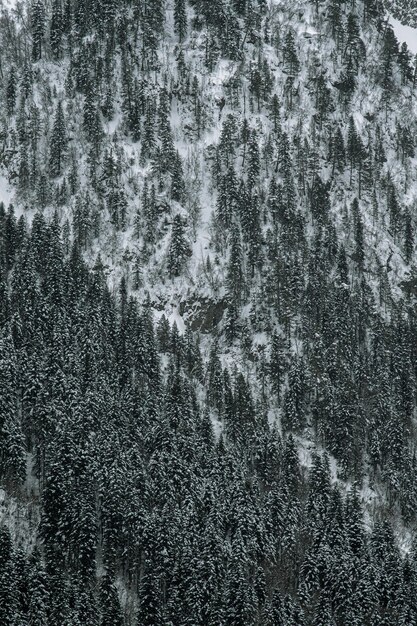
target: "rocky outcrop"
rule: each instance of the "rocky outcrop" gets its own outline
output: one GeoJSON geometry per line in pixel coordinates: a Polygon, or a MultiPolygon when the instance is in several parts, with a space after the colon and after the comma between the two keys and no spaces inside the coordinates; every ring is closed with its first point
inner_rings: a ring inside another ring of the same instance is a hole
{"type": "Polygon", "coordinates": [[[196,298],[181,302],[179,311],[184,320],[188,322],[193,331],[198,330],[204,333],[209,333],[220,323],[228,304],[223,300],[215,301],[208,298],[196,298]]]}

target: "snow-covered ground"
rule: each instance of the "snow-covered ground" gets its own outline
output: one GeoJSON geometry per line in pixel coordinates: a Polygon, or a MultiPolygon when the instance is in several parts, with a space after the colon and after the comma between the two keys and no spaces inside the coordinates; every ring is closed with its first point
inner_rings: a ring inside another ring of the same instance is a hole
{"type": "Polygon", "coordinates": [[[417,29],[412,27],[401,24],[401,22],[391,16],[390,16],[389,20],[394,30],[396,36],[400,43],[406,42],[409,49],[412,54],[417,54],[417,29]]]}
{"type": "Polygon", "coordinates": [[[10,10],[15,8],[17,3],[17,0],[0,0],[0,8],[2,7],[10,10]]]}
{"type": "Polygon", "coordinates": [[[14,195],[14,192],[6,177],[0,174],[0,202],[3,202],[6,209],[9,205],[14,195]]]}

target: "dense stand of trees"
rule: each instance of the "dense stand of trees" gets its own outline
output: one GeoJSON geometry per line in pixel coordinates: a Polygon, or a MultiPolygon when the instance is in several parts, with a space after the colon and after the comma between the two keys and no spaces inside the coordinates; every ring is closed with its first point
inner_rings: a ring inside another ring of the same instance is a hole
{"type": "Polygon", "coordinates": [[[399,20],[403,24],[415,27],[417,26],[417,8],[412,0],[387,0],[386,4],[387,8],[392,14],[395,18],[399,20]]]}
{"type": "MultiPolygon", "coordinates": [[[[313,452],[308,473],[300,465],[295,437],[270,428],[261,398],[257,400],[243,374],[221,368],[218,343],[214,342],[205,367],[197,339],[188,331],[183,335],[163,317],[154,325],[148,300],[141,307],[128,295],[124,279],[115,294],[109,292],[100,262],[88,270],[76,240],[65,255],[57,215],[49,223],[37,212],[30,227],[2,208],[1,271],[2,278],[0,415],[2,436],[1,474],[6,487],[15,494],[26,479],[26,454],[33,455],[32,490],[39,484],[41,495],[40,547],[28,556],[13,544],[6,526],[0,532],[0,608],[3,624],[121,624],[137,619],[139,624],[356,624],[412,624],[416,617],[417,562],[413,552],[403,560],[388,521],[376,521],[371,535],[365,529],[357,485],[345,493],[332,482],[328,455],[313,452]],[[216,440],[207,409],[215,411],[224,426],[223,436],[216,440]],[[122,608],[115,585],[123,585],[137,601],[122,608]],[[203,387],[208,391],[206,410],[197,399],[203,387]]],[[[287,343],[275,334],[265,371],[278,397],[285,387],[283,423],[286,430],[300,431],[308,419],[310,405],[318,440],[323,439],[346,471],[361,477],[363,442],[368,442],[374,475],[384,473],[394,501],[399,502],[407,520],[414,515],[413,464],[404,451],[412,401],[406,321],[401,316],[388,328],[374,312],[372,350],[362,358],[372,364],[355,382],[345,368],[356,361],[354,341],[344,342],[354,330],[346,321],[346,260],[341,252],[336,259],[339,275],[334,282],[338,341],[330,358],[326,335],[321,346],[315,344],[308,361],[316,376],[306,380],[306,358],[290,357],[287,343]],[[385,365],[396,358],[396,379],[385,365]],[[373,394],[366,417],[363,399],[373,394]]]]}
{"type": "Polygon", "coordinates": [[[10,497],[39,499],[40,524],[32,547],[18,545],[6,525],[0,525],[0,623],[9,626],[259,625],[274,626],[410,626],[417,623],[417,543],[401,552],[394,529],[404,525],[414,538],[417,502],[415,444],[417,337],[415,252],[414,141],[417,124],[407,106],[415,96],[416,65],[405,45],[399,45],[377,0],[304,2],[296,19],[284,2],[285,21],[262,0],[175,0],[170,13],[162,0],[142,2],[33,0],[22,12],[0,17],[1,67],[0,160],[2,172],[16,187],[16,206],[0,204],[0,480],[10,497]],[[204,339],[193,317],[182,332],[158,310],[154,286],[163,290],[186,285],[203,308],[209,297],[213,321],[204,339]],[[210,241],[197,269],[194,264],[203,211],[211,205],[210,241]],[[208,79],[226,59],[231,70],[214,99],[208,79]],[[308,16],[314,34],[299,35],[296,26],[308,16]],[[383,495],[369,508],[367,500],[377,491],[383,495]],[[300,464],[299,448],[308,456],[308,464],[300,464]]]}

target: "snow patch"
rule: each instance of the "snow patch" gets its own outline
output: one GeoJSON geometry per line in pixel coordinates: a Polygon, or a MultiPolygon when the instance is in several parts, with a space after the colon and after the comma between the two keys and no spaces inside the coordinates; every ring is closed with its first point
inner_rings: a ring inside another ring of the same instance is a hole
{"type": "Polygon", "coordinates": [[[4,202],[3,203],[6,209],[7,209],[14,195],[14,191],[8,182],[6,177],[0,174],[0,202],[4,202]]]}
{"type": "Polygon", "coordinates": [[[390,16],[389,19],[390,22],[393,27],[395,34],[400,43],[404,42],[407,44],[408,48],[413,54],[417,54],[417,28],[412,27],[403,25],[400,21],[390,16]]]}

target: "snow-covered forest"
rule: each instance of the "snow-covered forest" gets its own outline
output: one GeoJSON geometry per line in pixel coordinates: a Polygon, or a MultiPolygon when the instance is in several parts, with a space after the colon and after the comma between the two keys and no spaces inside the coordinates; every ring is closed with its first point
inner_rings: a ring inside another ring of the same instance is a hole
{"type": "Polygon", "coordinates": [[[417,28],[417,5],[414,0],[385,0],[386,8],[393,13],[394,17],[400,22],[403,27],[410,28],[417,28]]]}
{"type": "Polygon", "coordinates": [[[417,59],[413,45],[413,14],[406,1],[357,0],[3,0],[0,17],[0,626],[417,626],[417,152],[417,59]]]}

